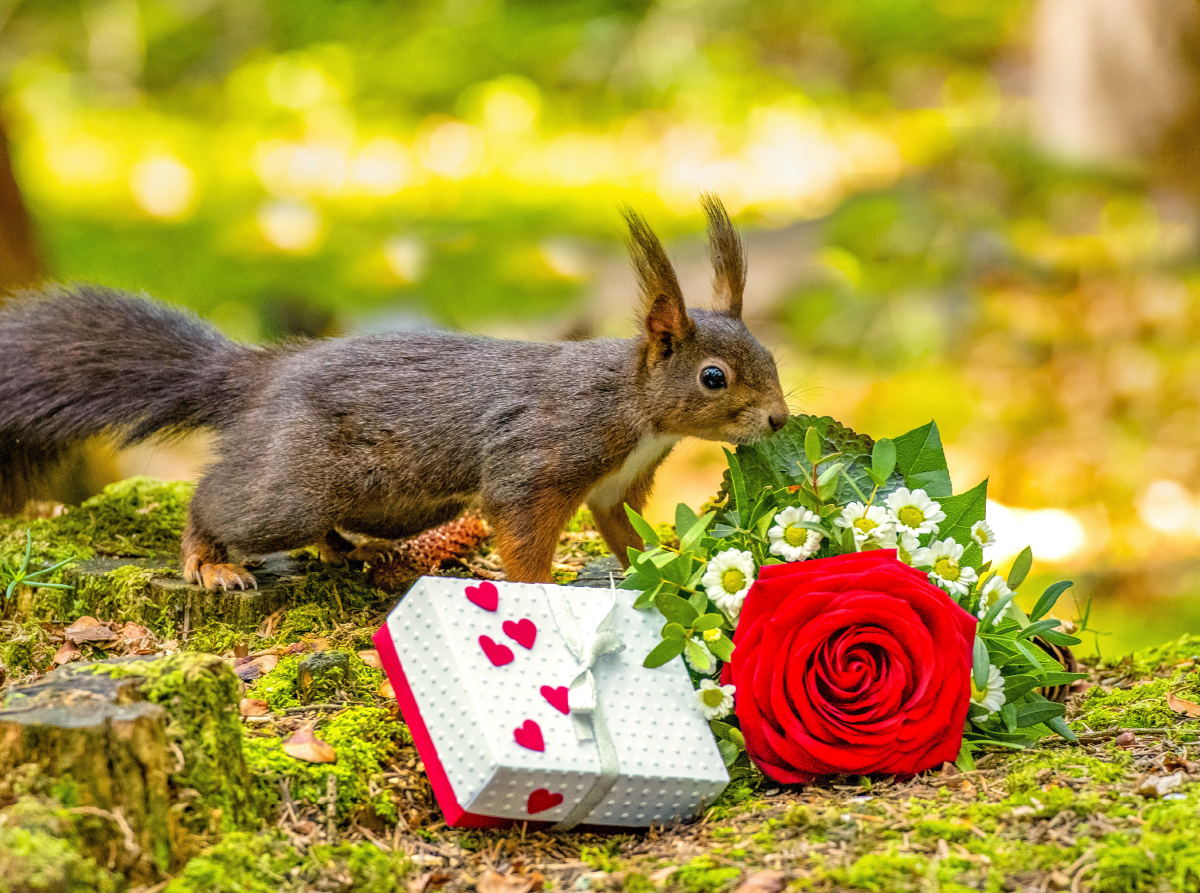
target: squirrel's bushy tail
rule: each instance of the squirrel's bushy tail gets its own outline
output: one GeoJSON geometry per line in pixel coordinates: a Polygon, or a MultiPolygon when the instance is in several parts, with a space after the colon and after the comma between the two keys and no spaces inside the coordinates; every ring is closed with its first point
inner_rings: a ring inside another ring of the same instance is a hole
{"type": "Polygon", "coordinates": [[[257,377],[247,368],[266,355],[260,349],[232,342],[193,315],[112,289],[81,285],[72,287],[52,286],[39,293],[21,293],[0,311],[0,515],[20,510],[36,481],[74,443],[104,432],[116,432],[127,444],[160,432],[172,433],[203,427],[221,427],[244,409],[257,377]]]}

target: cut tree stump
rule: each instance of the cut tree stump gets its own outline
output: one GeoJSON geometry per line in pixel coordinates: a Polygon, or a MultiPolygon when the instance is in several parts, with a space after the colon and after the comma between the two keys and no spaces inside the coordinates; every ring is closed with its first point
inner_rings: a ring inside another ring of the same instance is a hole
{"type": "Polygon", "coordinates": [[[237,711],[239,684],[229,665],[213,655],[182,653],[154,658],[130,657],[62,667],[35,683],[10,690],[0,705],[0,778],[26,764],[36,764],[41,775],[55,780],[63,802],[88,819],[81,831],[88,851],[99,862],[127,875],[147,879],[180,866],[205,838],[237,827],[254,827],[259,819],[250,795],[251,783],[243,758],[240,720],[237,711]]]}
{"type": "Polygon", "coordinates": [[[329,700],[340,690],[347,690],[351,684],[349,653],[338,650],[323,650],[307,655],[298,662],[297,674],[300,699],[303,704],[310,704],[329,700]]]}
{"type": "Polygon", "coordinates": [[[75,809],[96,819],[80,829],[88,851],[101,863],[129,876],[151,878],[180,860],[171,857],[181,849],[181,830],[171,810],[169,776],[176,761],[167,743],[167,711],[141,698],[139,678],[114,679],[106,676],[77,676],[54,673],[39,682],[10,691],[0,712],[0,778],[23,764],[35,763],[43,775],[69,783],[70,795],[62,798],[75,809]]]}
{"type": "Polygon", "coordinates": [[[255,630],[264,619],[279,609],[294,603],[294,589],[306,576],[305,566],[283,553],[268,556],[250,569],[258,582],[258,588],[245,591],[210,591],[183,580],[177,564],[169,559],[113,558],[86,560],[69,567],[65,574],[66,582],[76,585],[76,592],[69,594],[81,600],[87,612],[97,616],[120,616],[161,631],[163,618],[169,618],[177,629],[182,630],[185,622],[190,630],[216,621],[247,632],[255,630]],[[114,584],[111,576],[114,571],[129,567],[147,570],[145,578],[114,584]],[[113,592],[120,588],[126,590],[118,596],[113,592]],[[113,600],[124,602],[119,607],[113,600]],[[122,609],[115,613],[110,607],[122,609]]]}

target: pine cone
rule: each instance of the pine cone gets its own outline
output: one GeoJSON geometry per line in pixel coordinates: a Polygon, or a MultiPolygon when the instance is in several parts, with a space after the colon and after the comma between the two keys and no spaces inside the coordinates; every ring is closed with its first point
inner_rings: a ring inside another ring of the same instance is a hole
{"type": "Polygon", "coordinates": [[[467,514],[455,520],[431,529],[405,542],[396,558],[373,567],[370,576],[372,586],[386,590],[395,590],[401,588],[418,576],[436,571],[445,561],[461,558],[476,550],[488,535],[487,527],[478,516],[467,514]]]}

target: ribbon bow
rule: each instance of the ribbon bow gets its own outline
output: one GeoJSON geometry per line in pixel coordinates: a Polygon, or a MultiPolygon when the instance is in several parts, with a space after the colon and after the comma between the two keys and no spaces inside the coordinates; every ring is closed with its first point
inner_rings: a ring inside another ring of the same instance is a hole
{"type": "Polygon", "coordinates": [[[615,746],[606,724],[593,671],[598,660],[605,655],[622,652],[626,646],[614,629],[618,605],[615,585],[610,587],[612,602],[601,620],[589,631],[584,630],[560,587],[552,586],[542,587],[565,645],[580,665],[569,686],[568,704],[578,741],[595,740],[600,762],[600,775],[583,799],[551,830],[568,830],[581,822],[605,797],[619,777],[619,764],[615,746]]]}

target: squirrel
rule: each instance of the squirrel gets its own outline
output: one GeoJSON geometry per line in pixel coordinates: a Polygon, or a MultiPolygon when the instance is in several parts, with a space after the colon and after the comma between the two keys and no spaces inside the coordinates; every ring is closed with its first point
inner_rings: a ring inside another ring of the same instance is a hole
{"type": "Polygon", "coordinates": [[[558,535],[577,509],[586,502],[608,547],[626,567],[628,547],[644,547],[623,508],[643,509],[658,465],[683,436],[748,445],[782,428],[789,415],[774,359],[740,319],[747,263],[741,239],[719,199],[703,195],[714,274],[714,309],[689,311],[666,251],[642,217],[626,207],[627,243],[641,291],[642,332],[635,338],[532,343],[444,333],[381,334],[256,346],[232,342],[192,314],[113,289],[86,285],[50,286],[0,310],[0,513],[18,511],[37,479],[72,443],[107,431],[119,433],[126,444],[200,428],[215,429],[217,457],[199,479],[182,536],[183,577],[210,590],[257,587],[255,577],[230,554],[257,555],[315,545],[328,563],[378,559],[380,547],[355,546],[343,532],[394,542],[441,524],[474,506],[489,520],[508,580],[549,583],[558,535]]]}

